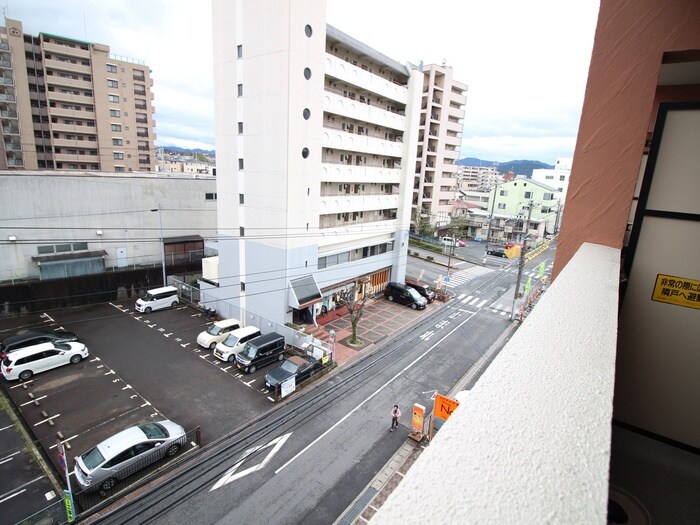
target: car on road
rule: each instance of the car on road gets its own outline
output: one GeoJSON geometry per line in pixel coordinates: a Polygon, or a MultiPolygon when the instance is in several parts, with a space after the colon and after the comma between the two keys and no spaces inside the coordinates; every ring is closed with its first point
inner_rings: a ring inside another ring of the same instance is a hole
{"type": "Polygon", "coordinates": [[[273,390],[285,381],[294,376],[296,385],[300,383],[311,376],[321,368],[321,361],[309,355],[301,355],[299,356],[292,356],[284,360],[281,365],[268,372],[265,376],[265,383],[268,388],[273,390]]]}
{"type": "Polygon", "coordinates": [[[214,351],[214,356],[222,361],[231,362],[235,361],[235,355],[242,350],[247,342],[261,335],[261,331],[256,327],[250,325],[231,331],[225,339],[217,344],[214,351]]]}
{"type": "Polygon", "coordinates": [[[452,247],[457,246],[457,240],[451,237],[442,237],[441,241],[444,246],[448,247],[452,247]]]}
{"type": "Polygon", "coordinates": [[[421,281],[413,279],[407,278],[405,281],[406,286],[410,287],[416,290],[422,296],[427,300],[428,304],[432,303],[435,300],[436,296],[435,292],[431,289],[429,285],[421,281]]]}
{"type": "Polygon", "coordinates": [[[460,247],[464,247],[466,246],[466,242],[465,241],[460,239],[460,240],[457,241],[457,246],[460,247]]]}
{"type": "Polygon", "coordinates": [[[199,346],[213,350],[219,342],[223,341],[231,332],[241,327],[240,320],[231,318],[233,319],[226,319],[214,322],[206,330],[201,332],[197,337],[197,342],[199,346]]]}
{"type": "Polygon", "coordinates": [[[175,456],[187,441],[186,433],[183,427],[169,419],[156,422],[150,422],[127,428],[108,438],[76,458],[74,470],[75,477],[80,487],[87,490],[111,490],[118,480],[123,479],[162,458],[175,456]]]}
{"type": "Polygon", "coordinates": [[[60,342],[54,343],[48,342],[16,350],[8,354],[2,361],[2,373],[6,380],[15,380],[20,379],[24,381],[29,379],[35,374],[69,364],[75,364],[89,356],[88,348],[83,343],[77,342],[60,342]]]}
{"type": "Polygon", "coordinates": [[[393,282],[389,282],[384,291],[384,296],[389,302],[396,301],[397,303],[407,305],[414,309],[424,309],[428,303],[426,298],[421,296],[416,290],[404,284],[393,282]]]}
{"type": "Polygon", "coordinates": [[[7,337],[0,342],[0,359],[4,359],[7,354],[16,350],[22,348],[48,342],[64,342],[79,341],[77,334],[67,331],[58,331],[30,331],[7,337]]]}
{"type": "Polygon", "coordinates": [[[486,251],[487,255],[490,255],[500,257],[507,257],[507,256],[504,249],[500,247],[491,247],[493,248],[488,248],[486,251]]]}

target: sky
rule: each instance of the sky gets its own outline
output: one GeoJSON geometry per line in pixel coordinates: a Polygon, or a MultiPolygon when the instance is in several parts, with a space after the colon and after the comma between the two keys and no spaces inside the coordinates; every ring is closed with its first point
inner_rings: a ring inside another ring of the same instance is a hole
{"type": "MultiPolygon", "coordinates": [[[[452,68],[455,79],[468,85],[461,156],[501,162],[524,159],[554,164],[557,158],[573,157],[600,0],[369,0],[327,0],[327,23],[400,62],[446,64],[452,68]]],[[[4,0],[1,4],[6,17],[22,21],[25,33],[36,34],[43,32],[109,45],[113,54],[144,61],[152,71],[157,140],[156,144],[192,148],[215,149],[211,21],[210,0],[4,0]]]]}

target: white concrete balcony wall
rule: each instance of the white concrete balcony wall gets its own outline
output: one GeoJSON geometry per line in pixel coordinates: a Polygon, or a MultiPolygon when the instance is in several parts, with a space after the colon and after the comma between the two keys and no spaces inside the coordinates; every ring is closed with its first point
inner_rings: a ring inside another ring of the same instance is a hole
{"type": "Polygon", "coordinates": [[[376,524],[412,523],[451,523],[541,524],[546,523],[606,524],[617,332],[620,250],[600,245],[584,244],[559,275],[518,330],[489,366],[433,440],[369,523],[376,524]]]}
{"type": "Polygon", "coordinates": [[[322,137],[322,147],[340,150],[401,158],[403,154],[403,144],[400,142],[395,142],[341,131],[324,127],[322,137]]]}
{"type": "Polygon", "coordinates": [[[366,244],[367,238],[385,234],[388,235],[396,231],[398,222],[395,220],[385,220],[381,221],[325,228],[321,228],[317,237],[319,252],[323,251],[326,252],[329,246],[340,243],[348,244],[359,243],[362,245],[366,244]]]}
{"type": "Polygon", "coordinates": [[[355,183],[397,184],[401,181],[401,169],[396,169],[372,167],[338,164],[327,163],[322,163],[321,167],[320,182],[355,183]]]}
{"type": "Polygon", "coordinates": [[[361,121],[401,131],[402,135],[405,128],[406,121],[405,116],[390,112],[382,109],[378,107],[347,98],[331,92],[327,91],[324,94],[324,111],[361,121]]]}
{"type": "Polygon", "coordinates": [[[369,195],[349,195],[325,196],[321,196],[319,204],[319,214],[322,215],[333,213],[341,213],[388,209],[394,209],[399,207],[399,194],[369,195]]]}
{"type": "Polygon", "coordinates": [[[407,87],[396,84],[384,78],[369,72],[358,66],[352,64],[329,53],[325,54],[325,74],[371,92],[404,104],[408,103],[408,91],[407,87]]]}

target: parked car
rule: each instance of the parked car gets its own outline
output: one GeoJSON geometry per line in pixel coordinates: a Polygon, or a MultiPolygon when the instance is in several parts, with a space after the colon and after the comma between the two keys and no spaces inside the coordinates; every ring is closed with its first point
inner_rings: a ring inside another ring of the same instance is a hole
{"type": "Polygon", "coordinates": [[[241,351],[247,342],[260,336],[261,332],[257,327],[251,326],[247,326],[231,331],[225,339],[217,344],[214,351],[214,356],[222,361],[233,362],[237,353],[241,351]]]}
{"type": "Polygon", "coordinates": [[[240,328],[241,324],[239,320],[234,318],[213,322],[207,329],[199,334],[197,338],[197,344],[205,348],[214,349],[218,343],[222,341],[233,331],[240,328]]]}
{"type": "Polygon", "coordinates": [[[442,244],[445,246],[450,247],[457,246],[457,242],[454,238],[445,236],[441,240],[442,244]]]}
{"type": "Polygon", "coordinates": [[[0,344],[0,359],[4,359],[7,354],[16,350],[22,348],[48,342],[64,342],[79,341],[78,337],[75,333],[66,331],[27,331],[27,332],[5,338],[0,344]]]}
{"type": "Polygon", "coordinates": [[[176,307],[179,303],[178,289],[172,285],[164,287],[148,290],[144,296],[136,301],[135,309],[140,312],[145,313],[170,307],[176,307]]]}
{"type": "Polygon", "coordinates": [[[460,239],[460,240],[457,241],[457,245],[460,247],[464,247],[466,246],[466,242],[465,241],[460,239]]]}
{"type": "Polygon", "coordinates": [[[75,477],[80,487],[87,490],[111,490],[118,480],[123,479],[141,469],[166,456],[175,456],[186,443],[186,433],[183,427],[169,420],[163,420],[158,422],[150,422],[128,428],[108,438],[76,458],[74,470],[75,477]]]}
{"type": "Polygon", "coordinates": [[[407,278],[405,282],[406,286],[414,289],[422,296],[427,300],[428,304],[433,302],[435,300],[436,296],[435,292],[431,289],[429,285],[421,281],[416,280],[407,278]]]}
{"type": "Polygon", "coordinates": [[[273,332],[258,337],[247,342],[243,349],[236,356],[236,367],[247,373],[253,373],[262,366],[268,365],[276,360],[282,361],[284,359],[285,343],[285,338],[281,335],[273,332]]]}
{"type": "Polygon", "coordinates": [[[7,355],[2,361],[2,373],[6,380],[20,379],[26,381],[35,374],[72,363],[74,364],[89,356],[88,348],[83,343],[77,342],[48,342],[15,350],[7,355]]]}
{"type": "Polygon", "coordinates": [[[284,360],[282,364],[269,372],[265,376],[265,383],[268,388],[273,390],[279,385],[293,376],[295,377],[295,383],[298,384],[311,376],[321,368],[321,362],[312,356],[306,355],[300,356],[292,356],[284,360]]]}
{"type": "Polygon", "coordinates": [[[500,247],[493,247],[486,250],[487,255],[490,255],[500,257],[507,257],[507,256],[504,249],[500,247]]]}
{"type": "Polygon", "coordinates": [[[427,304],[427,299],[423,297],[414,289],[400,283],[390,282],[387,285],[384,291],[384,296],[390,301],[395,301],[400,304],[408,305],[415,309],[424,309],[427,304]]]}

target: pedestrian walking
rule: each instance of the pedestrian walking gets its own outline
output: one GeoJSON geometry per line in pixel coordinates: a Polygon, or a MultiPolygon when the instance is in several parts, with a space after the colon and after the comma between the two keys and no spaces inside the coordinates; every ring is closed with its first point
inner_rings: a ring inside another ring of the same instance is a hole
{"type": "Polygon", "coordinates": [[[394,431],[395,428],[398,428],[399,423],[399,419],[401,415],[401,412],[398,406],[398,405],[395,404],[391,412],[392,419],[390,431],[394,431]]]}

